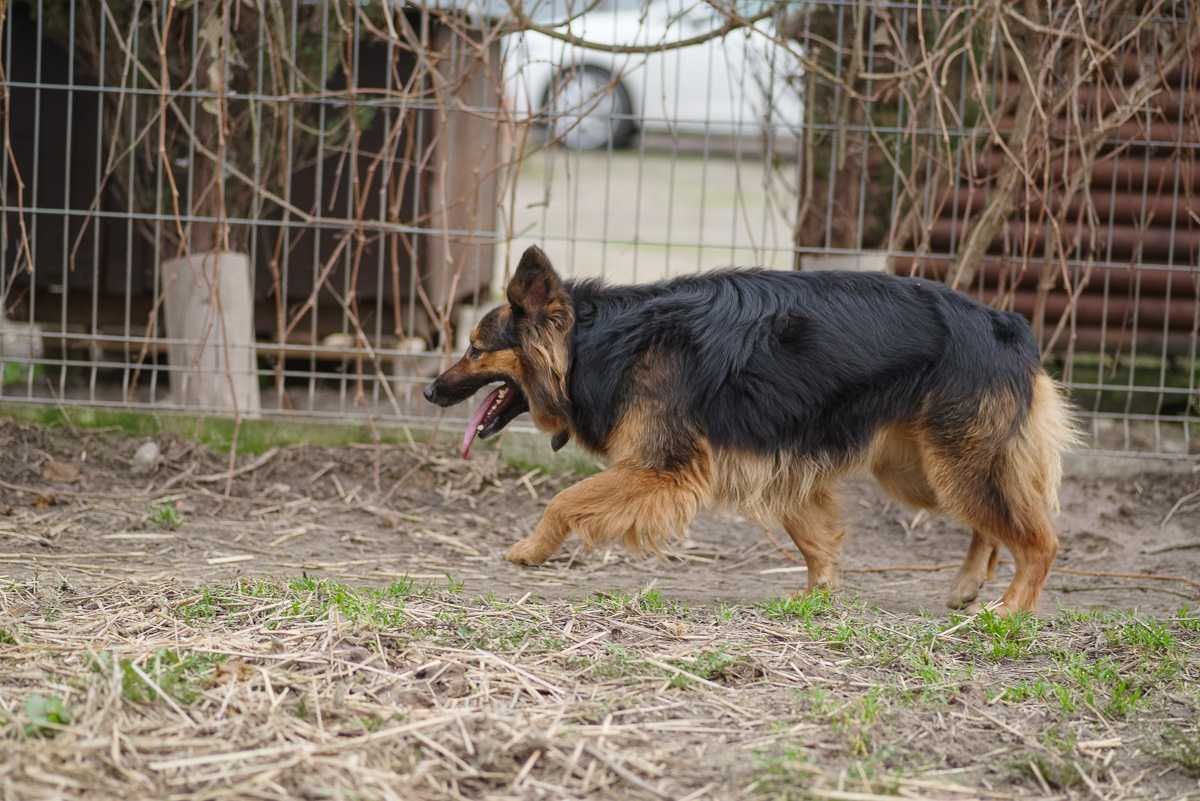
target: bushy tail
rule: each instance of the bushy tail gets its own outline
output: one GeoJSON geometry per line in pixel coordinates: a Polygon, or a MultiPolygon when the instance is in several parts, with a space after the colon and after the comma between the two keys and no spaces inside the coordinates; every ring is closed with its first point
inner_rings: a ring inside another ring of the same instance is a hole
{"type": "Polygon", "coordinates": [[[1063,388],[1044,372],[1039,372],[1034,381],[1032,402],[1027,416],[1015,440],[1010,443],[1009,460],[1012,469],[1023,478],[1021,482],[1036,497],[1025,499],[1031,502],[1041,501],[1047,510],[1056,515],[1059,510],[1059,491],[1062,475],[1062,454],[1066,449],[1083,441],[1063,388]]]}

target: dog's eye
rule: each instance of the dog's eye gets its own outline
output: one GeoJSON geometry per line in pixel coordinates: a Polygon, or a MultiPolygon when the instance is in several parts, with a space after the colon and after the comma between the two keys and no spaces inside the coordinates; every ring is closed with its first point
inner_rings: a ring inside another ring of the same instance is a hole
{"type": "Polygon", "coordinates": [[[468,359],[476,359],[481,355],[481,351],[473,345],[469,345],[468,349],[466,354],[468,359]]]}

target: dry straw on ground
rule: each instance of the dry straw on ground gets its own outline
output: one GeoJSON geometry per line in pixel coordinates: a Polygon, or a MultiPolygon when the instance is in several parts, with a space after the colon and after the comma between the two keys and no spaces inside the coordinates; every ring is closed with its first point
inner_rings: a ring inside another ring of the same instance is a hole
{"type": "Polygon", "coordinates": [[[1200,797],[1200,620],[1193,586],[1163,576],[1194,576],[1196,508],[1186,500],[1164,526],[1166,513],[1195,488],[1192,476],[1068,481],[1061,570],[1047,597],[1063,607],[1099,603],[1100,612],[1054,612],[1015,622],[947,617],[938,606],[966,534],[936,521],[913,521],[861,485],[847,489],[849,590],[837,599],[786,600],[803,579],[802,568],[755,528],[732,518],[702,518],[686,544],[661,562],[567,549],[542,569],[520,570],[498,559],[505,546],[527,531],[553,489],[571,479],[485,457],[467,463],[415,446],[259,447],[261,455],[243,455],[226,481],[226,459],[182,440],[159,436],[162,458],[152,475],[133,474],[128,465],[142,441],[109,432],[0,425],[0,754],[0,798],[682,799],[781,798],[1174,798],[1200,797]],[[76,465],[70,476],[44,475],[49,463],[76,465]]]}
{"type": "Polygon", "coordinates": [[[811,798],[869,799],[894,794],[951,799],[1049,797],[1180,797],[1199,792],[1200,620],[1193,612],[1158,621],[1103,614],[1011,623],[986,618],[949,623],[813,598],[748,606],[685,607],[653,591],[574,602],[469,597],[457,586],[429,588],[408,581],[369,591],[321,580],[249,581],[198,588],[172,582],[111,584],[87,588],[45,576],[0,587],[0,787],[5,798],[811,798]]]}

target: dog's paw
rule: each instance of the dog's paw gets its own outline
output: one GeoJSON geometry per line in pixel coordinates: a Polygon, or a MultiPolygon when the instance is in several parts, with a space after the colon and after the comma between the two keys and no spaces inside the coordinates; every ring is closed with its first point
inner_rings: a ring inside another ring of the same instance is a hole
{"type": "Polygon", "coordinates": [[[958,576],[946,600],[947,607],[953,610],[969,610],[973,607],[978,608],[979,594],[985,582],[982,577],[967,574],[958,576]]]}
{"type": "Polygon", "coordinates": [[[956,610],[968,610],[973,606],[978,606],[977,602],[980,586],[973,582],[969,583],[963,582],[955,586],[947,596],[946,604],[949,609],[956,610]]]}
{"type": "Polygon", "coordinates": [[[817,593],[834,594],[838,592],[841,586],[840,577],[836,575],[830,575],[819,579],[807,585],[805,589],[792,593],[790,597],[793,600],[799,600],[817,593]]]}
{"type": "Polygon", "coordinates": [[[540,565],[546,560],[547,556],[539,545],[529,537],[516,542],[506,553],[504,558],[514,564],[531,566],[540,565]]]}

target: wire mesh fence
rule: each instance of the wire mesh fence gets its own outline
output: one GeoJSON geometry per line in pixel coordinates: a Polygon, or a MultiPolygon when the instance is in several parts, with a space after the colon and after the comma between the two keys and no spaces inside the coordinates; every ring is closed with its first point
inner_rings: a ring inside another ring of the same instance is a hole
{"type": "Polygon", "coordinates": [[[1193,457],[1200,449],[1196,355],[1200,313],[1200,167],[1200,27],[1189,2],[1094,0],[1071,4],[770,0],[433,0],[427,3],[278,0],[117,1],[15,0],[1,11],[3,153],[0,159],[3,402],[415,422],[434,415],[416,390],[460,348],[473,319],[497,301],[514,260],[529,243],[540,243],[566,276],[641,282],[728,265],[888,271],[932,277],[1031,319],[1050,369],[1070,387],[1095,448],[1193,457]]]}

